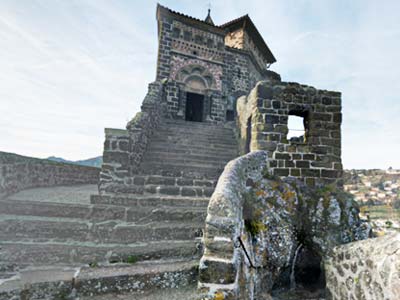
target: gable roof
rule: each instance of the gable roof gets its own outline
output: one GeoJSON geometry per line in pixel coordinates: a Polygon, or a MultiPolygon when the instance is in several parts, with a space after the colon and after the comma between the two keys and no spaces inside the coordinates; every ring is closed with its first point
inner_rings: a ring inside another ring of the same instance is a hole
{"type": "Polygon", "coordinates": [[[224,29],[214,25],[214,24],[209,22],[209,20],[203,20],[192,17],[179,12],[174,11],[170,9],[159,4],[157,4],[157,19],[159,20],[161,15],[168,16],[172,16],[177,19],[199,27],[206,31],[210,31],[217,34],[221,35],[225,35],[225,31],[224,29]]]}
{"type": "Polygon", "coordinates": [[[255,26],[251,19],[247,14],[243,16],[228,22],[219,26],[214,25],[211,18],[211,23],[207,16],[206,20],[201,20],[170,9],[159,4],[157,4],[157,19],[160,19],[160,15],[168,15],[190,23],[204,29],[204,30],[208,30],[218,34],[224,35],[228,32],[231,32],[237,29],[242,28],[248,33],[254,42],[257,47],[259,48],[261,53],[266,59],[269,63],[273,63],[277,61],[261,35],[255,26]]]}
{"type": "Polygon", "coordinates": [[[252,21],[248,14],[247,14],[238,18],[219,26],[219,27],[231,32],[241,28],[248,32],[248,33],[258,48],[260,49],[261,53],[265,55],[269,63],[273,63],[277,61],[261,35],[252,21]]]}

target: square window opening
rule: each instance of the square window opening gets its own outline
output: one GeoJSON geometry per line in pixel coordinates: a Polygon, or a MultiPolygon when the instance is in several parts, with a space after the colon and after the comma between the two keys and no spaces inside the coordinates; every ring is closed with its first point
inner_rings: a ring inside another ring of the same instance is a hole
{"type": "Polygon", "coordinates": [[[289,112],[288,119],[288,130],[287,139],[291,141],[292,142],[304,143],[307,141],[308,125],[308,113],[306,112],[300,111],[302,112],[289,112]]]}

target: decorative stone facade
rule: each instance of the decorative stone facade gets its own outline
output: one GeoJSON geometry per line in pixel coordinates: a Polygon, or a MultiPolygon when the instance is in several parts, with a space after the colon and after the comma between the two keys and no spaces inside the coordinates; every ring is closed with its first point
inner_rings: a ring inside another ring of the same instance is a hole
{"type": "Polygon", "coordinates": [[[45,187],[60,185],[89,184],[93,184],[98,183],[100,168],[82,166],[71,164],[61,163],[48,160],[22,156],[10,153],[0,152],[0,199],[9,195],[28,188],[45,187]]]}
{"type": "Polygon", "coordinates": [[[400,299],[400,234],[396,234],[367,240],[336,247],[333,250],[332,256],[325,262],[325,267],[327,286],[330,295],[330,299],[335,300],[349,299],[362,300],[383,300],[400,299]]]}
{"type": "Polygon", "coordinates": [[[283,177],[293,177],[303,179],[306,184],[311,185],[336,182],[342,177],[341,148],[341,94],[337,92],[318,90],[312,87],[294,83],[282,82],[277,80],[259,82],[247,97],[241,97],[238,101],[237,110],[241,136],[241,153],[257,150],[269,150],[269,169],[275,175],[283,177]],[[304,117],[305,133],[302,138],[294,139],[287,139],[289,115],[304,117]]]}
{"type": "Polygon", "coordinates": [[[174,83],[166,86],[166,95],[172,95],[168,99],[168,109],[173,118],[184,119],[188,93],[196,93],[204,96],[204,103],[202,121],[211,122],[225,122],[234,113],[234,103],[238,96],[248,93],[256,81],[268,78],[270,74],[267,70],[267,65],[274,63],[275,59],[248,16],[243,17],[221,26],[215,26],[210,19],[203,21],[186,16],[168,9],[159,5],[157,9],[157,15],[159,34],[159,51],[157,73],[157,80],[166,79],[174,83]],[[231,42],[230,36],[235,35],[232,31],[238,26],[242,27],[240,39],[243,47],[231,42]],[[251,24],[246,27],[242,24],[251,24]]]}

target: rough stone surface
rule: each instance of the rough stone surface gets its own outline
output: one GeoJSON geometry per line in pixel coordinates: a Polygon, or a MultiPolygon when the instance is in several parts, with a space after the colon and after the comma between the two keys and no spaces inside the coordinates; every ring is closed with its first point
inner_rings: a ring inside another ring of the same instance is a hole
{"type": "Polygon", "coordinates": [[[284,273],[292,264],[296,249],[301,245],[322,260],[327,257],[334,246],[368,237],[370,229],[358,219],[358,208],[355,202],[335,187],[320,189],[314,189],[294,180],[282,180],[268,174],[268,153],[264,151],[256,151],[229,162],[219,180],[209,205],[204,238],[205,250],[200,265],[199,288],[205,299],[218,299],[220,294],[227,299],[238,299],[257,299],[267,293],[285,277],[284,273]]]}
{"type": "Polygon", "coordinates": [[[325,263],[325,271],[328,291],[332,300],[346,299],[367,300],[400,299],[400,234],[395,234],[339,246],[334,248],[330,257],[325,263]]]}
{"type": "Polygon", "coordinates": [[[98,182],[100,170],[97,168],[56,162],[44,159],[40,159],[22,156],[10,153],[0,152],[0,199],[17,192],[28,188],[45,187],[60,185],[95,184],[98,182]]]}

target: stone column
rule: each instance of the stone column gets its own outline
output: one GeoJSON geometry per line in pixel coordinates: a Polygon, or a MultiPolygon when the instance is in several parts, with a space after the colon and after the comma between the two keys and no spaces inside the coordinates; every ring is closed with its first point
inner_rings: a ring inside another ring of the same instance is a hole
{"type": "Polygon", "coordinates": [[[212,121],[211,116],[211,112],[213,99],[213,95],[212,91],[206,91],[205,95],[204,96],[204,120],[207,121],[212,121]]]}
{"type": "Polygon", "coordinates": [[[184,86],[179,85],[179,89],[178,98],[179,98],[178,103],[178,108],[177,117],[181,119],[184,119],[185,115],[186,101],[186,92],[183,87],[184,86]]]}

